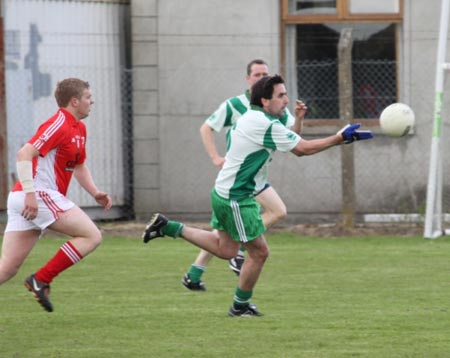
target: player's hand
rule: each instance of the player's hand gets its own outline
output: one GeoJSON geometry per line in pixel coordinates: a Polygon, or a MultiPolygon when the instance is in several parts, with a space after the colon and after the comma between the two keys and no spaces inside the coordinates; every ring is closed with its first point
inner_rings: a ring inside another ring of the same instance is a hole
{"type": "Polygon", "coordinates": [[[297,118],[301,118],[302,120],[305,116],[308,108],[303,101],[299,100],[296,100],[294,111],[296,119],[297,118]]]}
{"type": "Polygon", "coordinates": [[[33,220],[37,217],[38,209],[38,205],[35,192],[30,192],[25,194],[24,207],[24,208],[21,214],[26,220],[33,220]]]}
{"type": "Polygon", "coordinates": [[[220,169],[222,168],[225,162],[225,158],[223,157],[218,156],[218,157],[213,158],[212,160],[214,165],[218,167],[220,169]]]}
{"type": "Polygon", "coordinates": [[[99,191],[94,197],[97,203],[105,208],[105,210],[109,210],[111,208],[112,204],[112,200],[107,193],[101,192],[99,191]]]}
{"type": "Polygon", "coordinates": [[[344,127],[339,131],[338,130],[337,134],[342,136],[344,143],[347,144],[351,143],[356,140],[356,141],[369,139],[373,138],[373,135],[371,131],[357,131],[357,129],[361,126],[360,122],[355,124],[349,124],[344,127]]]}

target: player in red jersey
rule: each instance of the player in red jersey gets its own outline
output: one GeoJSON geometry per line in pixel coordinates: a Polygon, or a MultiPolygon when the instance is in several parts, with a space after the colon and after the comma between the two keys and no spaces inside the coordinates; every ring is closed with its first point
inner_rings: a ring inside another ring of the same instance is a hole
{"type": "Polygon", "coordinates": [[[57,275],[71,266],[96,249],[102,240],[101,232],[87,214],[65,196],[73,174],[84,190],[94,197],[97,203],[109,210],[112,204],[111,197],[97,188],[85,162],[86,127],[82,120],[88,116],[94,102],[88,82],[75,78],[68,78],[58,83],[55,93],[55,97],[59,108],[55,114],[41,125],[35,134],[17,153],[17,172],[19,181],[15,185],[9,195],[7,206],[8,220],[4,235],[0,260],[0,285],[15,276],[28,255],[40,237],[44,229],[48,228],[72,237],[57,252],[45,265],[25,280],[25,285],[34,295],[45,310],[52,313],[53,307],[49,298],[50,284],[57,275]]]}

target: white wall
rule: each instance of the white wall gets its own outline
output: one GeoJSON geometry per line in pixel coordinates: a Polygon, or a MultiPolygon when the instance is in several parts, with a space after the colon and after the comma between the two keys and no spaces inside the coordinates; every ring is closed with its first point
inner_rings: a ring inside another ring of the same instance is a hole
{"type": "MultiPolygon", "coordinates": [[[[123,31],[127,5],[92,2],[28,0],[3,0],[2,5],[4,20],[7,91],[8,137],[9,161],[14,160],[15,152],[29,135],[33,134],[38,125],[56,112],[57,108],[53,93],[58,81],[68,77],[78,77],[89,81],[95,102],[92,113],[85,121],[88,131],[88,164],[99,188],[112,194],[115,205],[121,205],[124,200],[124,159],[122,143],[122,87],[121,81],[124,54],[123,31]],[[31,39],[31,28],[37,30],[39,38],[31,39]],[[38,81],[37,73],[41,74],[42,81],[38,81]],[[33,57],[33,43],[35,52],[33,57]],[[26,61],[27,57],[33,61],[26,61]]],[[[73,181],[68,196],[82,206],[96,205],[94,200],[73,181]]],[[[10,171],[15,167],[10,162],[10,171]]]]}

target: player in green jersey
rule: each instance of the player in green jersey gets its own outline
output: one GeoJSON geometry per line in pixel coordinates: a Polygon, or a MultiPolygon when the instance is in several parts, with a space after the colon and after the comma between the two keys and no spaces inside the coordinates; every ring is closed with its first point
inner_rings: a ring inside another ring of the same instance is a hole
{"type": "MultiPolygon", "coordinates": [[[[261,78],[269,75],[269,71],[267,63],[260,59],[255,59],[248,63],[246,80],[249,88],[245,93],[235,97],[230,98],[222,103],[219,107],[203,124],[200,129],[201,138],[207,153],[211,159],[214,165],[221,169],[225,161],[224,157],[220,155],[215,144],[215,133],[219,133],[224,128],[229,129],[250,107],[250,87],[261,78]]],[[[255,189],[255,198],[263,209],[262,219],[267,229],[286,216],[287,212],[285,204],[272,186],[266,181],[257,184],[259,184],[255,189]]],[[[201,278],[213,256],[212,254],[205,250],[201,250],[189,270],[182,279],[182,284],[190,290],[205,291],[206,287],[201,278]]],[[[302,121],[306,111],[306,107],[301,101],[297,101],[296,106],[295,119],[287,107],[279,119],[281,123],[300,135],[302,121]]],[[[232,271],[239,275],[243,263],[245,258],[242,248],[235,257],[229,260],[229,266],[232,271]]]]}
{"type": "Polygon", "coordinates": [[[260,207],[254,196],[255,187],[259,181],[263,180],[266,174],[265,166],[274,151],[291,152],[297,156],[312,155],[342,143],[351,143],[357,140],[369,139],[373,137],[371,131],[358,131],[360,124],[347,125],[335,134],[324,138],[309,140],[303,139],[296,133],[286,128],[279,120],[283,114],[289,101],[283,79],[280,75],[262,77],[252,88],[250,103],[251,107],[232,128],[229,135],[229,142],[224,164],[217,177],[211,196],[211,201],[213,210],[211,224],[216,231],[208,231],[186,226],[180,222],[168,220],[164,215],[158,213],[153,216],[142,235],[144,244],[155,238],[164,236],[179,237],[223,259],[229,259],[235,256],[240,246],[244,245],[248,253],[247,257],[242,267],[232,305],[229,311],[229,316],[261,316],[256,306],[250,303],[254,288],[269,254],[269,249],[264,236],[265,228],[260,212],[260,207]]]}

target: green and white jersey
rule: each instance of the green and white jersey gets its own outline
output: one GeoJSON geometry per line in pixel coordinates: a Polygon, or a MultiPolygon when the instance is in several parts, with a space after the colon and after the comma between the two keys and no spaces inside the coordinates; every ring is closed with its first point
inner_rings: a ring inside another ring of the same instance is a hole
{"type": "Polygon", "coordinates": [[[230,129],[228,147],[223,168],[220,171],[216,179],[215,185],[215,189],[218,194],[225,199],[238,200],[254,196],[258,188],[262,188],[267,181],[267,164],[269,161],[272,153],[276,150],[287,152],[291,151],[302,138],[294,132],[288,129],[276,118],[272,117],[263,111],[260,107],[252,106],[238,122],[230,129]]]}
{"type": "MultiPolygon", "coordinates": [[[[250,93],[248,89],[244,94],[230,98],[223,102],[215,112],[209,117],[205,121],[214,131],[219,132],[225,127],[230,127],[236,123],[236,122],[243,114],[247,112],[250,107],[250,93]]],[[[288,128],[292,127],[294,125],[295,119],[286,107],[284,115],[278,120],[288,128]]]]}

